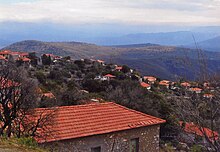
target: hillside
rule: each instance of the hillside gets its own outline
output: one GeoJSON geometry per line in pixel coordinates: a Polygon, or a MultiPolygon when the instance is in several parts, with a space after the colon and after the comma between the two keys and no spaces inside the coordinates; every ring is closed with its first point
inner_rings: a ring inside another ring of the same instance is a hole
{"type": "MultiPolygon", "coordinates": [[[[198,63],[198,52],[194,50],[190,49],[183,48],[170,46],[164,46],[153,44],[139,44],[123,45],[107,47],[92,44],[76,42],[50,42],[32,41],[23,41],[15,43],[1,50],[8,49],[15,51],[22,51],[31,52],[35,51],[39,55],[46,53],[51,53],[57,55],[66,56],[70,56],[74,59],[88,58],[103,59],[108,62],[114,62],[118,64],[125,64],[131,67],[136,69],[144,74],[150,75],[154,75],[166,79],[173,79],[177,78],[182,77],[190,79],[196,79],[199,73],[200,68],[198,63]]],[[[212,73],[216,73],[220,70],[220,66],[219,53],[213,52],[204,52],[207,61],[208,67],[207,72],[212,73]]]]}
{"type": "Polygon", "coordinates": [[[31,40],[26,40],[28,41],[23,41],[15,43],[4,48],[3,49],[3,50],[7,50],[7,49],[16,51],[35,52],[39,55],[46,53],[49,53],[64,56],[70,56],[76,59],[83,58],[88,58],[105,55],[110,55],[118,52],[116,50],[112,48],[99,46],[92,44],[76,42],[46,42],[31,40]]]}
{"type": "Polygon", "coordinates": [[[202,49],[214,51],[219,52],[220,50],[220,36],[213,38],[205,41],[199,42],[199,47],[203,48],[202,49]]]}

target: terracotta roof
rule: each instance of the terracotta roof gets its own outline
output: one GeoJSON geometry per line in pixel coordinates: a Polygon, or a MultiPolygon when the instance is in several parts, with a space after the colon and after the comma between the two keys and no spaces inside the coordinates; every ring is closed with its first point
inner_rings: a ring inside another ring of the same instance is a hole
{"type": "Polygon", "coordinates": [[[55,98],[54,94],[50,92],[46,93],[44,93],[43,96],[49,98],[55,98]]]}
{"type": "Polygon", "coordinates": [[[104,77],[115,78],[116,76],[110,74],[106,74],[105,76],[104,74],[104,77]]]}
{"type": "Polygon", "coordinates": [[[200,88],[190,88],[191,91],[202,91],[202,89],[200,88]]]}
{"type": "Polygon", "coordinates": [[[142,87],[147,88],[151,86],[151,85],[144,82],[142,82],[140,83],[142,87]]]}
{"type": "Polygon", "coordinates": [[[9,50],[2,50],[4,51],[0,51],[1,56],[2,55],[6,55],[11,53],[11,51],[9,50]]]}
{"type": "Polygon", "coordinates": [[[156,81],[157,79],[157,78],[150,76],[144,76],[144,79],[149,81],[152,82],[156,81]]]}
{"type": "Polygon", "coordinates": [[[170,81],[166,80],[163,80],[159,82],[159,85],[169,86],[170,81]]]}
{"type": "Polygon", "coordinates": [[[0,55],[0,60],[6,60],[4,56],[0,55]]]}
{"type": "MultiPolygon", "coordinates": [[[[88,136],[108,133],[136,128],[154,125],[164,123],[166,121],[149,115],[133,110],[127,108],[112,102],[106,102],[104,103],[95,103],[83,105],[73,106],[68,106],[58,107],[55,114],[53,119],[54,125],[50,127],[51,135],[46,135],[45,137],[42,133],[42,137],[35,138],[38,143],[48,142],[68,139],[77,138],[88,136]]],[[[45,110],[44,108],[40,108],[35,110],[37,112],[45,110]]]]}
{"type": "Polygon", "coordinates": [[[26,57],[25,57],[21,59],[23,60],[21,61],[26,62],[30,62],[32,60],[26,57]]]}
{"type": "Polygon", "coordinates": [[[181,86],[186,87],[190,87],[191,85],[191,84],[187,82],[184,82],[180,84],[181,86]]]}
{"type": "Polygon", "coordinates": [[[122,66],[118,66],[114,69],[118,70],[122,70],[124,68],[122,66]]]}
{"type": "Polygon", "coordinates": [[[188,133],[192,133],[202,137],[205,135],[209,138],[212,139],[218,139],[219,136],[218,132],[214,131],[211,130],[211,129],[203,127],[200,127],[194,124],[195,123],[189,123],[187,122],[186,121],[185,126],[182,125],[185,124],[181,121],[179,122],[180,124],[180,126],[184,127],[184,129],[184,131],[188,133]]]}

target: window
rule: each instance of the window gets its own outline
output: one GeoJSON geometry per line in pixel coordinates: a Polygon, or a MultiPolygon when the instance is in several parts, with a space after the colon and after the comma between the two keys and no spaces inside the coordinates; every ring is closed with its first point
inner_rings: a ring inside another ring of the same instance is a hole
{"type": "Polygon", "coordinates": [[[134,138],[136,139],[131,139],[130,142],[130,152],[139,152],[139,138],[134,138]]]}
{"type": "Polygon", "coordinates": [[[91,152],[101,152],[101,147],[100,146],[98,147],[91,148],[91,152]]]}

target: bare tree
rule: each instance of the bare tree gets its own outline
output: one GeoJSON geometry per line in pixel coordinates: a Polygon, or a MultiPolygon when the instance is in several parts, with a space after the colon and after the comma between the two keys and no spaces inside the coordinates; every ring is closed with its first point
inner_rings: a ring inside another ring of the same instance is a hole
{"type": "MultiPolygon", "coordinates": [[[[194,127],[196,127],[202,135],[203,139],[202,143],[199,139],[198,141],[193,138],[187,138],[192,140],[189,142],[196,144],[201,145],[206,148],[207,151],[214,151],[219,152],[220,148],[220,143],[219,136],[216,132],[220,132],[220,90],[215,90],[215,92],[211,92],[213,96],[207,97],[205,97],[201,94],[195,94],[188,92],[189,93],[185,95],[185,99],[184,97],[178,97],[172,98],[172,102],[174,106],[177,117],[182,121],[183,121],[183,124],[187,123],[192,123],[194,127]],[[208,130],[204,128],[209,128],[209,132],[208,130]]],[[[183,132],[185,126],[183,125],[183,132]]]]}
{"type": "Polygon", "coordinates": [[[3,135],[5,132],[9,138],[10,137],[12,133],[17,131],[11,129],[13,129],[17,128],[13,126],[14,121],[20,117],[23,112],[28,110],[37,106],[37,92],[36,94],[37,87],[37,83],[34,79],[28,78],[28,76],[27,72],[23,67],[19,67],[19,68],[15,65],[11,63],[7,63],[7,64],[1,66],[0,69],[0,119],[1,123],[0,128],[0,135],[3,135]]]}

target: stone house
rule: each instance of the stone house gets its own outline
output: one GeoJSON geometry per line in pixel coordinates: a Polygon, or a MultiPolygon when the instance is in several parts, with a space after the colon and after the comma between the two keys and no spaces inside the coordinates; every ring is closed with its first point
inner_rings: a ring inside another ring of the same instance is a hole
{"type": "MultiPolygon", "coordinates": [[[[61,152],[67,152],[71,151],[76,152],[126,152],[148,152],[146,151],[155,152],[159,152],[159,138],[160,124],[165,123],[165,120],[158,118],[133,110],[127,108],[112,102],[105,102],[103,103],[94,103],[83,105],[58,107],[56,111],[55,116],[52,121],[53,121],[53,126],[49,127],[45,127],[44,131],[48,128],[50,128],[49,133],[41,133],[42,129],[38,130],[39,136],[35,138],[38,143],[42,146],[61,152]]],[[[46,111],[48,110],[40,108],[35,111],[41,110],[46,111]]]]}

